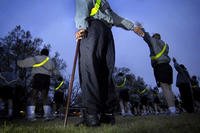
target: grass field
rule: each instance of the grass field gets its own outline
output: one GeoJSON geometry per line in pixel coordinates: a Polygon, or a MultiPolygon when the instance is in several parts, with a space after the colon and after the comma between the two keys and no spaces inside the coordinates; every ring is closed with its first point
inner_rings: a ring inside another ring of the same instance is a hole
{"type": "Polygon", "coordinates": [[[74,125],[78,120],[78,118],[72,117],[69,118],[67,127],[63,128],[63,120],[57,119],[56,119],[52,121],[45,122],[41,119],[40,119],[35,122],[28,122],[25,120],[21,120],[5,121],[1,120],[0,131],[0,133],[200,133],[200,114],[182,114],[178,116],[145,116],[129,117],[125,117],[117,116],[116,119],[116,123],[114,126],[108,125],[104,125],[104,124],[99,127],[94,128],[84,127],[86,126],[75,127],[74,125]]]}

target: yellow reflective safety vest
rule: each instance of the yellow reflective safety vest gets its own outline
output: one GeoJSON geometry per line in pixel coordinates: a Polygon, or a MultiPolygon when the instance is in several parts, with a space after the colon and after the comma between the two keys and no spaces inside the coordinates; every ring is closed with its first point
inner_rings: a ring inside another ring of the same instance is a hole
{"type": "Polygon", "coordinates": [[[154,56],[151,56],[151,60],[155,60],[161,57],[165,51],[167,47],[167,45],[165,44],[162,50],[160,51],[162,52],[160,52],[154,56]]]}
{"type": "Polygon", "coordinates": [[[145,89],[139,93],[142,94],[146,92],[147,90],[148,89],[145,89]]]}
{"type": "Polygon", "coordinates": [[[59,84],[60,85],[53,90],[57,91],[64,83],[64,81],[63,81],[59,84]]]}
{"type": "Polygon", "coordinates": [[[192,85],[192,89],[193,88],[199,87],[196,85],[192,85]]]}
{"type": "Polygon", "coordinates": [[[140,93],[138,94],[143,94],[148,90],[146,88],[141,91],[137,91],[140,93]]]}
{"type": "Polygon", "coordinates": [[[91,9],[90,16],[94,16],[99,10],[101,4],[101,0],[96,0],[96,2],[93,8],[91,9]]]}
{"type": "Polygon", "coordinates": [[[47,57],[41,62],[33,65],[34,68],[43,66],[45,64],[49,61],[49,57],[47,57]]]}
{"type": "Polygon", "coordinates": [[[125,76],[123,83],[119,85],[116,86],[119,88],[121,88],[125,86],[126,82],[126,78],[125,76]]]}

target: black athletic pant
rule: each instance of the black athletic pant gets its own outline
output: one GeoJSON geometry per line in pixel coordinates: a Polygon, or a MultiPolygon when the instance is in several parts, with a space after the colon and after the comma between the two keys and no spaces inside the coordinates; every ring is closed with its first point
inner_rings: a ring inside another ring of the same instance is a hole
{"type": "Polygon", "coordinates": [[[79,73],[80,83],[82,91],[82,96],[83,106],[86,107],[86,111],[90,114],[105,113],[112,113],[116,104],[116,94],[115,89],[112,78],[113,68],[114,70],[115,57],[114,42],[112,33],[110,28],[108,27],[102,22],[98,20],[91,20],[90,22],[89,20],[89,25],[87,37],[81,40],[80,50],[79,57],[79,73]]]}
{"type": "Polygon", "coordinates": [[[182,84],[178,86],[179,88],[181,99],[183,104],[183,108],[189,113],[193,113],[194,111],[194,107],[193,96],[191,88],[189,84],[182,84]]]}
{"type": "Polygon", "coordinates": [[[39,93],[40,92],[41,92],[41,96],[43,104],[44,105],[49,105],[50,103],[48,96],[48,94],[50,83],[50,76],[48,75],[40,74],[36,74],[35,76],[34,74],[32,85],[32,89],[30,93],[29,94],[28,100],[27,103],[28,101],[28,106],[31,105],[35,105],[38,99],[39,93]]]}

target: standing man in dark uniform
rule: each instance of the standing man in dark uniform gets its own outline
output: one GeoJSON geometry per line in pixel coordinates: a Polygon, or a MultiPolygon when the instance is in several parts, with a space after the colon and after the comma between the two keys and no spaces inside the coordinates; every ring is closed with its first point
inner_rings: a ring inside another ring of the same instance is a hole
{"type": "Polygon", "coordinates": [[[196,101],[200,102],[200,89],[198,80],[196,76],[194,74],[191,79],[192,90],[193,92],[195,102],[196,101]]]}
{"type": "Polygon", "coordinates": [[[196,112],[200,112],[200,91],[199,82],[197,78],[197,76],[193,75],[191,79],[191,82],[193,94],[194,100],[195,110],[196,112]]]}
{"type": "Polygon", "coordinates": [[[173,83],[173,71],[171,66],[170,63],[171,60],[169,56],[168,57],[169,48],[168,44],[166,44],[162,39],[161,41],[161,37],[159,33],[156,33],[152,36],[150,36],[148,32],[145,32],[143,28],[138,26],[135,30],[136,34],[137,33],[143,37],[144,41],[148,44],[150,51],[151,64],[153,68],[154,74],[158,87],[161,87],[163,91],[163,93],[166,99],[168,106],[169,111],[172,115],[176,113],[175,102],[174,95],[171,88],[171,84],[173,83]],[[143,33],[140,32],[144,31],[143,32],[143,33]]]}
{"type": "Polygon", "coordinates": [[[124,28],[124,29],[133,31],[135,25],[131,22],[121,17],[114,13],[110,7],[109,3],[105,0],[76,0],[76,18],[75,16],[76,27],[78,30],[76,34],[76,38],[77,40],[81,39],[81,43],[79,55],[79,75],[82,92],[83,105],[86,109],[84,119],[84,123],[88,126],[98,126],[102,123],[115,124],[115,119],[113,114],[116,101],[115,87],[112,79],[112,75],[114,67],[115,61],[115,54],[114,41],[111,29],[112,26],[116,26],[124,28]],[[98,115],[100,114],[100,120],[98,115]]]}
{"type": "Polygon", "coordinates": [[[178,72],[177,76],[176,85],[179,89],[180,94],[183,105],[183,108],[189,113],[193,113],[194,111],[194,107],[193,94],[192,90],[191,81],[189,73],[186,68],[183,64],[178,64],[178,63],[175,58],[173,58],[174,66],[177,72],[178,72]]]}

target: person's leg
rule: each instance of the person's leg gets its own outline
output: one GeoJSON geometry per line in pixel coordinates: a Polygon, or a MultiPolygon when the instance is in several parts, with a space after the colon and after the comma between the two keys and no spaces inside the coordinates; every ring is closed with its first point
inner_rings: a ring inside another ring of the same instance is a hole
{"type": "Polygon", "coordinates": [[[185,99],[186,97],[185,92],[184,88],[185,89],[184,85],[179,85],[178,89],[179,87],[180,97],[180,98],[182,102],[182,104],[181,104],[184,110],[186,109],[186,104],[185,99]]]}
{"type": "Polygon", "coordinates": [[[139,114],[137,106],[134,106],[134,115],[138,115],[139,114]]]}
{"type": "Polygon", "coordinates": [[[52,114],[52,109],[50,105],[51,105],[51,103],[50,99],[48,95],[50,82],[50,76],[46,75],[41,75],[41,79],[43,83],[41,83],[41,92],[43,104],[44,115],[42,116],[46,119],[44,120],[49,120],[53,119],[52,114]]]}
{"type": "Polygon", "coordinates": [[[142,95],[144,96],[141,96],[141,106],[142,108],[141,115],[147,115],[147,100],[146,96],[142,95]]]}
{"type": "Polygon", "coordinates": [[[37,75],[34,75],[32,83],[32,90],[29,92],[27,102],[27,119],[31,121],[35,121],[36,120],[35,115],[35,111],[36,107],[35,107],[37,100],[38,102],[38,97],[40,90],[40,89],[43,84],[43,79],[42,79],[40,74],[35,74],[37,75]]]}
{"type": "Polygon", "coordinates": [[[169,111],[172,113],[176,113],[175,102],[173,93],[171,89],[171,85],[170,85],[166,83],[160,83],[160,85],[163,91],[163,93],[166,99],[168,106],[169,111]]]}
{"type": "Polygon", "coordinates": [[[194,111],[194,107],[193,98],[190,86],[191,85],[183,84],[179,90],[181,95],[181,97],[183,104],[184,109],[189,113],[193,113],[194,111]]]}
{"type": "Polygon", "coordinates": [[[188,107],[187,105],[189,112],[190,113],[194,113],[195,109],[194,108],[194,100],[192,90],[190,85],[189,84],[187,88],[188,88],[187,92],[188,91],[187,95],[188,107]]]}
{"type": "Polygon", "coordinates": [[[81,43],[80,47],[79,58],[79,74],[80,84],[82,91],[82,99],[85,99],[82,101],[83,107],[84,107],[86,108],[86,112],[93,115],[97,115],[99,106],[100,106],[100,100],[99,91],[100,91],[98,75],[100,70],[99,61],[99,60],[96,56],[97,53],[98,39],[100,33],[94,33],[97,31],[94,29],[96,24],[92,24],[90,28],[89,26],[87,38],[82,39],[80,43],[81,43]]]}
{"type": "Polygon", "coordinates": [[[157,64],[154,68],[154,74],[156,81],[159,87],[160,86],[162,88],[164,96],[167,102],[168,107],[168,111],[169,110],[171,114],[175,114],[176,113],[175,102],[174,96],[171,88],[171,84],[173,83],[173,70],[170,64],[166,63],[161,63],[163,64],[157,64]]]}
{"type": "Polygon", "coordinates": [[[129,101],[126,101],[125,104],[126,110],[127,108],[127,113],[125,113],[129,116],[133,116],[131,109],[131,105],[129,101]]]}
{"type": "Polygon", "coordinates": [[[48,117],[51,113],[50,98],[49,100],[48,94],[48,90],[47,89],[43,89],[41,92],[42,97],[43,101],[44,117],[48,117]]]}
{"type": "Polygon", "coordinates": [[[8,117],[12,117],[13,113],[13,100],[12,99],[8,99],[8,117]]]}
{"type": "Polygon", "coordinates": [[[143,109],[142,115],[147,115],[147,112],[146,105],[142,105],[142,111],[143,109]]]}
{"type": "Polygon", "coordinates": [[[123,100],[120,100],[119,104],[120,104],[121,115],[124,116],[125,116],[125,109],[123,100]]]}
{"type": "MultiPolygon", "coordinates": [[[[113,81],[113,74],[115,62],[115,54],[114,41],[113,36],[111,30],[112,29],[108,29],[108,31],[106,32],[108,32],[106,36],[107,36],[107,41],[105,45],[107,50],[105,51],[107,51],[105,56],[106,56],[105,62],[106,66],[105,68],[107,69],[107,74],[104,76],[108,77],[108,80],[106,86],[105,84],[106,89],[106,93],[105,93],[107,96],[107,98],[106,98],[104,103],[106,103],[106,112],[113,113],[114,113],[115,108],[117,105],[117,97],[115,87],[113,81]]],[[[104,97],[102,94],[101,99],[104,99],[104,97]]],[[[103,84],[103,81],[102,82],[103,84]]]]}
{"type": "Polygon", "coordinates": [[[15,88],[8,86],[6,86],[5,89],[6,89],[6,93],[3,95],[6,95],[4,96],[8,98],[6,98],[7,102],[7,106],[8,110],[7,114],[8,118],[12,118],[13,116],[13,89],[15,89],[15,88]]]}
{"type": "Polygon", "coordinates": [[[160,101],[159,100],[158,95],[157,97],[157,93],[155,97],[154,95],[153,106],[155,112],[154,112],[156,115],[159,114],[159,106],[158,106],[160,101]]]}
{"type": "MultiPolygon", "coordinates": [[[[82,102],[83,106],[85,109],[85,115],[86,125],[91,126],[95,126],[99,125],[99,120],[98,115],[101,111],[101,108],[103,108],[103,102],[101,97],[103,93],[107,90],[108,79],[107,74],[108,74],[108,70],[105,63],[104,62],[107,48],[104,49],[105,43],[105,33],[105,26],[102,22],[94,20],[95,21],[90,22],[90,27],[88,28],[88,32],[87,37],[81,40],[80,50],[79,55],[79,74],[80,84],[82,91],[82,99],[84,99],[82,102]]],[[[107,99],[107,95],[104,95],[104,99],[107,99]]]]}
{"type": "Polygon", "coordinates": [[[32,89],[29,94],[28,96],[27,103],[27,110],[26,115],[27,113],[27,119],[31,121],[35,121],[36,120],[35,117],[35,107],[36,109],[35,105],[38,93],[39,92],[35,89],[32,89]]]}
{"type": "Polygon", "coordinates": [[[114,112],[118,103],[117,101],[117,97],[114,84],[113,81],[113,75],[115,60],[115,54],[114,41],[112,33],[110,28],[106,27],[105,26],[104,32],[105,32],[104,36],[100,36],[103,38],[100,40],[104,40],[104,43],[102,42],[104,44],[102,48],[101,49],[101,61],[102,66],[100,79],[100,83],[101,89],[100,94],[102,106],[100,107],[101,113],[100,119],[101,123],[111,124],[111,125],[115,124],[115,119],[114,112]]]}

